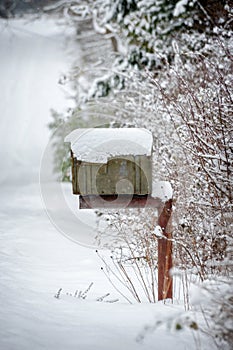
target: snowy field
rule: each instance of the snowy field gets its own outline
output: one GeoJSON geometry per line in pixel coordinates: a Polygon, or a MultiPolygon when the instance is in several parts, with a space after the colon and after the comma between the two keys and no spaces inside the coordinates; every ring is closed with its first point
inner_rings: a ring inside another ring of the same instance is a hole
{"type": "MultiPolygon", "coordinates": [[[[72,60],[70,53],[74,48],[72,33],[62,26],[57,26],[53,20],[44,19],[34,21],[12,20],[8,22],[0,19],[0,89],[1,93],[0,106],[0,157],[1,161],[0,184],[0,313],[0,350],[37,350],[42,349],[55,350],[134,350],[207,349],[214,348],[211,340],[190,329],[176,331],[170,321],[184,312],[184,306],[159,303],[155,304],[129,304],[119,295],[100,270],[101,262],[93,249],[77,244],[63,235],[51,222],[45,210],[40,191],[39,176],[41,158],[49,139],[49,133],[47,125],[50,120],[50,108],[61,111],[68,107],[71,103],[58,83],[60,75],[67,71],[72,60]],[[137,341],[146,326],[152,326],[158,321],[164,321],[162,325],[152,332],[148,332],[142,342],[137,341]],[[85,300],[73,296],[76,290],[85,290],[93,281],[93,285],[85,300]],[[95,300],[107,293],[111,295],[101,302],[95,300]],[[60,287],[62,290],[59,298],[54,297],[60,287]],[[117,298],[119,302],[111,303],[106,301],[117,298]]],[[[93,222],[93,213],[85,214],[70,222],[68,213],[57,212],[63,224],[69,221],[77,237],[95,237],[94,224],[86,225],[85,220],[93,222]]],[[[73,200],[69,184],[64,189],[72,204],[73,200]]],[[[55,201],[53,211],[57,209],[55,201]]]]}

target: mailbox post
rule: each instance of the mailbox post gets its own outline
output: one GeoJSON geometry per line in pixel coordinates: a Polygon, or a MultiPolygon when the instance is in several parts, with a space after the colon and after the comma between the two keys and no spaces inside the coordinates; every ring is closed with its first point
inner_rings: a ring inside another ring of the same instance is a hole
{"type": "Polygon", "coordinates": [[[173,282],[171,274],[172,262],[172,229],[171,225],[172,205],[172,198],[164,203],[164,206],[158,207],[158,225],[162,228],[163,237],[158,239],[158,300],[161,300],[169,298],[172,299],[173,297],[173,282]]]}

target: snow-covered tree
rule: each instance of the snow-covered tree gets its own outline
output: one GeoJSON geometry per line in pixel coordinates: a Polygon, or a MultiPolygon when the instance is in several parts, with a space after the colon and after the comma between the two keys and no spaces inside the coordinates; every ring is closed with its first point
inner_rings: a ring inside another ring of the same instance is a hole
{"type": "Polygon", "coordinates": [[[179,43],[180,50],[184,53],[183,59],[193,59],[186,53],[199,51],[198,52],[207,56],[210,50],[209,39],[218,36],[217,31],[221,30],[223,35],[228,35],[228,30],[231,26],[231,13],[229,1],[211,1],[211,4],[205,1],[187,0],[177,0],[173,1],[161,0],[140,1],[128,0],[100,0],[92,3],[84,2],[88,7],[88,11],[86,11],[93,22],[94,29],[103,35],[111,37],[114,51],[118,54],[112,64],[112,70],[106,78],[101,77],[96,84],[92,97],[109,94],[112,88],[122,88],[124,79],[120,79],[115,70],[119,70],[124,71],[128,68],[149,69],[156,72],[162,68],[168,62],[170,63],[174,61],[175,55],[173,47],[175,41],[179,43]]]}

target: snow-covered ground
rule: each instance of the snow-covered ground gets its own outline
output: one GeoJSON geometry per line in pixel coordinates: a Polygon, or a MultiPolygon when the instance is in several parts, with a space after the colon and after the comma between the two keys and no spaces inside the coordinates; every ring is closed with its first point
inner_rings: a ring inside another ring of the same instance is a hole
{"type": "MultiPolygon", "coordinates": [[[[191,329],[178,331],[168,322],[170,318],[177,317],[183,312],[183,306],[159,303],[155,304],[129,304],[121,297],[108,281],[100,269],[101,262],[94,250],[77,244],[61,234],[60,230],[50,220],[45,210],[40,191],[39,176],[41,158],[49,139],[48,123],[50,119],[50,107],[60,111],[70,105],[58,83],[60,75],[68,70],[72,58],[67,54],[72,48],[72,32],[68,31],[62,26],[57,26],[53,20],[43,19],[32,22],[19,20],[0,21],[0,140],[1,144],[0,151],[1,166],[0,179],[0,318],[0,349],[7,350],[55,349],[68,350],[94,350],[179,349],[211,349],[212,345],[207,338],[201,338],[191,329]],[[158,321],[166,321],[157,330],[147,333],[143,342],[135,341],[147,326],[151,326],[158,321]],[[94,283],[85,300],[73,296],[76,290],[85,290],[92,282],[94,283]],[[111,294],[104,303],[95,300],[108,292],[111,294]],[[53,296],[62,288],[59,299],[53,296]],[[106,301],[119,298],[119,302],[111,303],[106,301]]],[[[85,220],[94,221],[91,213],[76,218],[73,223],[72,232],[77,232],[77,237],[94,236],[94,225],[86,225],[85,220]]],[[[72,197],[69,185],[64,185],[65,196],[72,197]]],[[[69,215],[63,214],[61,222],[69,221],[69,215]]]]}

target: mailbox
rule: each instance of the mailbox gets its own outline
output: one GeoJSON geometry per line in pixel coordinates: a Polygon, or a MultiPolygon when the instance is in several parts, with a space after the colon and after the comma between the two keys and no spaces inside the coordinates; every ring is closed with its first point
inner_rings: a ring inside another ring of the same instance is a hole
{"type": "Polygon", "coordinates": [[[145,129],[139,128],[91,128],[89,129],[76,129],[66,136],[65,142],[70,142],[72,166],[72,181],[73,193],[82,196],[106,196],[127,195],[146,196],[151,194],[152,190],[152,150],[153,140],[151,132],[145,129]]]}
{"type": "Polygon", "coordinates": [[[72,164],[72,181],[73,193],[80,196],[79,201],[80,209],[110,208],[143,208],[150,207],[157,208],[159,213],[158,223],[161,233],[158,239],[158,300],[162,300],[168,298],[172,298],[172,289],[173,281],[169,271],[172,267],[172,242],[171,225],[172,203],[172,189],[170,183],[165,181],[160,181],[152,187],[152,150],[153,140],[152,135],[148,130],[139,128],[94,128],[90,129],[76,129],[66,136],[65,141],[70,143],[72,164]]]}

